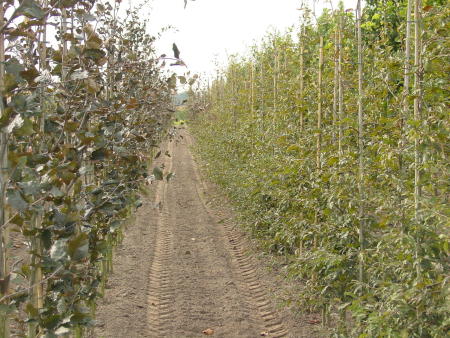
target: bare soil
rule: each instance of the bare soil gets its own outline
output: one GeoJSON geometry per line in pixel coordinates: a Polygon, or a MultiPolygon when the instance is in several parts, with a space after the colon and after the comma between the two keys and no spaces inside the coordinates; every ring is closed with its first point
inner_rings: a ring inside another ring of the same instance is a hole
{"type": "Polygon", "coordinates": [[[109,279],[104,299],[100,302],[97,312],[97,324],[93,333],[93,337],[202,337],[208,335],[215,337],[321,337],[317,322],[317,315],[302,316],[280,306],[283,295],[294,288],[282,276],[277,268],[269,270],[268,257],[260,258],[254,244],[237,228],[232,209],[215,187],[203,179],[191,152],[192,139],[186,130],[178,129],[179,135],[163,147],[162,154],[167,151],[170,156],[162,155],[156,164],[165,166],[164,172],[175,172],[175,177],[169,181],[159,181],[152,186],[152,193],[146,198],[133,223],[125,230],[125,239],[116,252],[113,264],[115,270],[109,279]]]}

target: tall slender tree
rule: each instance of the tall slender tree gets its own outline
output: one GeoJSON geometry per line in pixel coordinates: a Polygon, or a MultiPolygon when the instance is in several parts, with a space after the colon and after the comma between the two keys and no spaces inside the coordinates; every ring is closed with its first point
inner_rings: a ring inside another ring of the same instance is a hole
{"type": "MultiPolygon", "coordinates": [[[[6,218],[7,220],[6,199],[6,192],[8,180],[8,163],[7,159],[8,153],[8,134],[3,128],[0,132],[0,296],[4,296],[8,293],[9,285],[9,277],[7,253],[8,231],[5,226],[6,218]]],[[[3,118],[5,114],[5,102],[6,100],[4,96],[5,88],[5,36],[3,30],[0,33],[0,117],[3,118]]],[[[4,312],[0,312],[0,337],[9,337],[7,316],[4,312]]],[[[0,4],[0,27],[4,27],[5,23],[4,0],[0,4]]]]}

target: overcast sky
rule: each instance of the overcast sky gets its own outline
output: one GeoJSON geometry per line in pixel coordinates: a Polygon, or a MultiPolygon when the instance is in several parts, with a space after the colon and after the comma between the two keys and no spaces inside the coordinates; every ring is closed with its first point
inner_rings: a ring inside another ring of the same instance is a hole
{"type": "MultiPolygon", "coordinates": [[[[184,0],[151,0],[147,6],[152,10],[143,10],[143,15],[150,15],[150,33],[157,34],[164,27],[170,25],[177,29],[165,32],[162,37],[157,43],[158,52],[172,56],[172,42],[177,44],[181,52],[181,57],[185,62],[192,73],[204,74],[213,73],[216,68],[216,61],[223,65],[229,55],[237,53],[242,54],[246,52],[249,46],[261,39],[267,31],[275,29],[283,31],[289,27],[298,23],[300,12],[296,9],[300,7],[301,0],[201,0],[189,1],[185,10],[184,8],[184,0]]],[[[318,14],[324,6],[330,8],[329,1],[317,1],[315,5],[318,14]]],[[[347,8],[354,8],[357,0],[343,0],[347,8]]],[[[337,7],[337,1],[333,0],[333,6],[337,7]]],[[[314,0],[309,0],[311,6],[314,0]]]]}

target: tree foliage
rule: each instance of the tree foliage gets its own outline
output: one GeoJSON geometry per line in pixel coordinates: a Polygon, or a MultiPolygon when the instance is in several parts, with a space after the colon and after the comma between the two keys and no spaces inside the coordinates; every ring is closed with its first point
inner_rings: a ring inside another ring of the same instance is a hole
{"type": "Polygon", "coordinates": [[[309,10],[305,10],[299,29],[298,42],[293,42],[293,34],[269,34],[260,45],[252,47],[250,57],[234,57],[213,82],[211,88],[197,94],[203,111],[193,111],[196,117],[193,128],[198,140],[198,151],[208,164],[210,176],[225,189],[241,211],[249,228],[272,252],[287,255],[291,276],[305,285],[295,301],[305,309],[325,311],[344,319],[338,329],[341,334],[364,337],[444,337],[450,330],[449,293],[449,143],[448,84],[449,58],[448,51],[449,5],[438,2],[426,3],[415,17],[423,32],[411,44],[420,42],[418,66],[410,65],[410,76],[418,79],[406,92],[403,87],[405,60],[406,15],[404,2],[372,2],[363,10],[362,25],[363,90],[361,99],[364,116],[361,134],[358,130],[358,53],[354,12],[341,9],[334,12],[326,11],[314,23],[309,10]],[[320,37],[324,40],[323,51],[324,63],[321,69],[321,82],[318,82],[320,37]],[[420,116],[413,114],[413,100],[419,100],[420,116]],[[318,99],[321,105],[321,120],[318,124],[318,99]],[[363,241],[360,234],[361,224],[365,224],[363,241]],[[361,202],[365,213],[359,215],[361,202]],[[363,157],[362,168],[359,163],[361,153],[363,157]]]}
{"type": "Polygon", "coordinates": [[[2,162],[1,187],[2,204],[1,237],[0,313],[2,320],[0,336],[7,337],[6,317],[19,329],[28,326],[28,337],[42,336],[51,337],[71,332],[80,337],[92,323],[97,296],[101,295],[110,266],[112,247],[120,240],[121,226],[140,205],[139,194],[142,184],[156,178],[148,174],[153,148],[158,146],[170,119],[171,94],[176,83],[162,73],[160,60],[154,53],[154,38],[146,33],[146,23],[139,19],[138,11],[131,8],[119,17],[119,1],[25,0],[21,1],[4,1],[0,34],[1,139],[0,158],[2,162]],[[11,254],[10,231],[19,233],[27,245],[27,253],[21,261],[11,254]]]}

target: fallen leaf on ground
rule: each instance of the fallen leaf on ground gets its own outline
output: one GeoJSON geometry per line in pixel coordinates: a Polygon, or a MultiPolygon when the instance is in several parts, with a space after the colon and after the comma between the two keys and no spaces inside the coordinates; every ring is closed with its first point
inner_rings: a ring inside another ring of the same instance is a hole
{"type": "Polygon", "coordinates": [[[212,335],[214,334],[214,330],[210,328],[207,329],[202,332],[202,333],[206,335],[212,335]]]}

